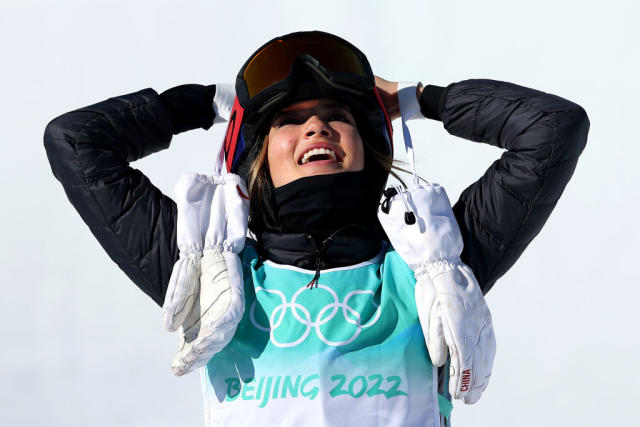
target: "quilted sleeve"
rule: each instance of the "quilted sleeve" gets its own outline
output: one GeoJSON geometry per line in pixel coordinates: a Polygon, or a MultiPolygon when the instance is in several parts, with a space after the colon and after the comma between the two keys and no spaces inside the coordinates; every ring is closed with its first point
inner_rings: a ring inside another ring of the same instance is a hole
{"type": "Polygon", "coordinates": [[[506,82],[483,79],[474,79],[451,84],[443,92],[438,112],[445,128],[450,134],[473,141],[487,143],[507,150],[487,170],[481,178],[464,190],[453,209],[463,234],[464,248],[461,259],[473,269],[484,293],[488,292],[498,279],[513,265],[546,222],[574,171],[579,157],[585,146],[590,125],[587,114],[581,106],[560,97],[506,82]]]}
{"type": "Polygon", "coordinates": [[[158,95],[153,89],[145,89],[134,93],[116,97],[66,113],[52,120],[45,128],[44,145],[54,176],[60,181],[69,200],[108,254],[135,284],[158,304],[162,304],[173,265],[178,258],[176,238],[176,204],[151,183],[143,173],[129,166],[130,162],[169,147],[173,134],[199,127],[207,129],[212,125],[215,114],[211,106],[216,86],[182,85],[158,95]]]}

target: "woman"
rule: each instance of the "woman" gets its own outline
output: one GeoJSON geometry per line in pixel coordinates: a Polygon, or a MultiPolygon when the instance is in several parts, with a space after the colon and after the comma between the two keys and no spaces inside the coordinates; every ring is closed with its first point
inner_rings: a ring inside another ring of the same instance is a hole
{"type": "MultiPolygon", "coordinates": [[[[239,74],[236,86],[238,100],[231,115],[224,149],[228,168],[249,182],[249,227],[258,241],[248,243],[240,254],[244,278],[244,314],[231,341],[211,359],[203,373],[206,413],[211,424],[344,424],[355,419],[364,425],[447,425],[450,408],[447,365],[435,370],[427,352],[415,305],[413,272],[387,243],[375,214],[391,164],[391,132],[387,113],[398,117],[397,85],[379,80],[377,95],[367,60],[353,45],[332,35],[316,32],[287,35],[265,44],[249,59],[239,74]]],[[[172,135],[200,127],[208,130],[217,117],[211,105],[219,92],[215,86],[183,85],[159,94],[150,89],[115,98],[62,115],[46,126],[45,144],[54,174],[62,183],[69,198],[108,253],[142,290],[162,305],[174,264],[179,260],[176,204],[127,163],[169,146],[172,135]]],[[[430,85],[417,89],[416,99],[424,117],[442,121],[447,132],[470,140],[489,143],[507,150],[478,181],[467,188],[453,208],[464,242],[461,260],[472,269],[484,294],[510,268],[543,225],[572,174],[587,137],[589,121],[582,107],[558,97],[508,83],[488,80],[469,80],[442,87],[430,85]]]]}

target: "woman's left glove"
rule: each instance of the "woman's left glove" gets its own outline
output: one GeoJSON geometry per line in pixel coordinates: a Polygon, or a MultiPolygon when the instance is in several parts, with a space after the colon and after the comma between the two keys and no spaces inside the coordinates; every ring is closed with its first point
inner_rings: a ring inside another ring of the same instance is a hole
{"type": "Polygon", "coordinates": [[[194,174],[181,177],[176,186],[176,200],[178,208],[177,237],[180,256],[173,269],[163,307],[164,326],[171,332],[181,328],[181,337],[179,347],[171,367],[176,375],[182,375],[204,365],[231,340],[244,312],[244,288],[241,263],[238,255],[243,249],[247,231],[248,201],[246,188],[243,179],[233,173],[210,176],[194,174]]]}
{"type": "Polygon", "coordinates": [[[405,190],[400,187],[392,187],[384,191],[386,197],[378,213],[378,217],[394,248],[414,272],[416,279],[415,293],[417,310],[431,360],[435,366],[445,365],[448,353],[451,358],[449,391],[454,398],[463,399],[465,403],[475,403],[487,386],[491,373],[496,347],[490,311],[472,271],[460,259],[463,243],[460,231],[444,188],[436,184],[420,185],[416,184],[405,190]]]}

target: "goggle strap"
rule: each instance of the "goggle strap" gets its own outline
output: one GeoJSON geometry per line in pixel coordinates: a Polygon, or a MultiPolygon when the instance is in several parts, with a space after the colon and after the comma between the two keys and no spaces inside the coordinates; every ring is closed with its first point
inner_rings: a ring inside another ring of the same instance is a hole
{"type": "Polygon", "coordinates": [[[236,95],[233,105],[233,108],[229,116],[227,130],[219,151],[218,157],[214,168],[217,173],[221,173],[224,164],[226,163],[226,171],[230,172],[232,169],[234,161],[241,129],[244,110],[240,104],[236,95]]]}
{"type": "Polygon", "coordinates": [[[384,115],[389,140],[388,142],[390,146],[391,155],[393,156],[394,149],[393,144],[393,129],[390,118],[380,94],[377,88],[378,87],[374,87],[374,93],[384,115]]]}
{"type": "MultiPolygon", "coordinates": [[[[234,85],[230,84],[217,83],[212,107],[215,113],[214,124],[228,122],[232,112],[235,98],[236,98],[234,85]]],[[[218,152],[214,165],[214,170],[215,174],[219,174],[223,173],[223,166],[225,162],[225,138],[219,143],[218,152]]]]}

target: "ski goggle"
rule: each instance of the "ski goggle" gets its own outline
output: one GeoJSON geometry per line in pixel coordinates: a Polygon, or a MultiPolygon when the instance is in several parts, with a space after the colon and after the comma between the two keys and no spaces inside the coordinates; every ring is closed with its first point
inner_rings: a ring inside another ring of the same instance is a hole
{"type": "Polygon", "coordinates": [[[241,103],[245,104],[266,89],[290,77],[292,63],[301,55],[309,55],[318,61],[327,72],[334,73],[344,73],[354,78],[360,78],[374,86],[374,77],[368,62],[362,52],[345,40],[327,33],[317,32],[304,32],[290,34],[286,36],[277,38],[265,44],[245,63],[238,76],[244,84],[247,93],[239,93],[241,103]]]}

